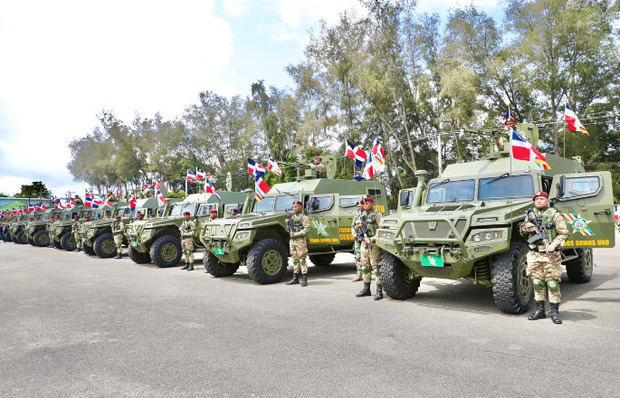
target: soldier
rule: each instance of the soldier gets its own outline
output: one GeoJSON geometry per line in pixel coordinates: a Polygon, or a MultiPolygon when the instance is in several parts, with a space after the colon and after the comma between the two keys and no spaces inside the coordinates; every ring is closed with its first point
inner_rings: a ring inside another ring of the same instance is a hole
{"type": "Polygon", "coordinates": [[[123,221],[121,221],[121,216],[117,215],[112,225],[112,232],[114,235],[114,242],[116,246],[117,254],[114,258],[117,259],[121,259],[122,255],[122,247],[124,236],[124,232],[125,226],[123,221]]]}
{"type": "Polygon", "coordinates": [[[0,219],[0,239],[5,242],[6,242],[6,239],[4,231],[5,225],[6,224],[4,220],[5,219],[0,219]]]}
{"type": "Polygon", "coordinates": [[[75,215],[74,222],[72,225],[72,232],[76,243],[76,247],[73,251],[77,252],[81,251],[82,243],[82,237],[80,231],[80,227],[82,223],[82,222],[79,221],[79,215],[75,215]]]}
{"type": "Polygon", "coordinates": [[[361,231],[358,227],[358,224],[361,224],[361,219],[365,212],[363,206],[365,205],[361,199],[357,204],[357,211],[352,220],[351,231],[354,238],[354,252],[357,272],[355,277],[353,278],[353,282],[362,281],[361,250],[360,245],[363,237],[362,236],[361,231]]]}
{"type": "Polygon", "coordinates": [[[138,213],[137,215],[137,219],[138,221],[142,221],[144,218],[144,214],[142,213],[138,213]]]}
{"type": "Polygon", "coordinates": [[[141,190],[142,196],[142,198],[149,198],[153,196],[153,190],[145,184],[143,184],[142,191],[141,190]]]}
{"type": "Polygon", "coordinates": [[[292,280],[286,284],[289,285],[299,284],[299,276],[300,270],[302,275],[301,287],[307,287],[307,278],[308,268],[306,263],[307,249],[306,236],[310,226],[310,219],[304,214],[302,212],[303,205],[301,201],[296,201],[293,205],[294,214],[288,219],[284,220],[290,232],[290,251],[294,266],[294,275],[292,280]]]}
{"type": "Polygon", "coordinates": [[[53,223],[57,222],[55,221],[60,221],[60,214],[56,213],[52,221],[52,218],[50,222],[51,222],[48,232],[50,239],[50,248],[55,248],[54,243],[56,236],[55,236],[53,223]]]}
{"type": "Polygon", "coordinates": [[[231,211],[231,218],[233,218],[237,216],[238,215],[238,211],[237,208],[232,208],[231,211]]]}
{"type": "Polygon", "coordinates": [[[79,196],[79,195],[76,194],[74,197],[74,201],[76,205],[83,205],[83,202],[79,196]]]}
{"type": "Polygon", "coordinates": [[[210,210],[210,214],[209,221],[213,220],[217,218],[217,208],[216,210],[215,208],[210,210]]]}
{"type": "Polygon", "coordinates": [[[185,266],[181,268],[182,270],[193,271],[194,269],[194,258],[193,249],[194,251],[193,237],[196,227],[195,222],[190,219],[191,215],[190,212],[184,212],[184,220],[179,228],[181,236],[181,242],[183,253],[185,256],[185,266]]]}
{"type": "Polygon", "coordinates": [[[535,224],[527,217],[520,227],[521,233],[532,237],[536,232],[536,224],[543,227],[545,231],[540,231],[548,243],[546,248],[542,239],[529,245],[530,250],[527,254],[527,275],[532,278],[536,308],[535,312],[528,317],[529,320],[536,320],[546,318],[545,307],[546,291],[549,290],[550,314],[553,323],[558,324],[563,323],[559,314],[559,306],[561,297],[560,286],[562,270],[560,249],[566,241],[569,232],[565,221],[560,211],[549,206],[548,193],[540,191],[535,193],[533,198],[535,206],[533,213],[537,219],[535,224]]]}
{"type": "Polygon", "coordinates": [[[314,156],[313,160],[313,164],[311,166],[316,172],[318,177],[325,177],[327,173],[327,171],[326,166],[322,163],[322,159],[321,156],[316,155],[318,156],[314,156]]]}
{"type": "Polygon", "coordinates": [[[379,269],[379,265],[381,258],[381,249],[375,245],[377,228],[383,216],[381,212],[374,210],[374,201],[372,197],[364,198],[365,224],[362,219],[357,225],[361,230],[364,236],[361,245],[361,258],[364,287],[356,296],[358,297],[371,296],[370,288],[371,282],[371,271],[374,271],[377,285],[377,292],[373,300],[379,300],[383,298],[382,290],[382,286],[379,269]]]}

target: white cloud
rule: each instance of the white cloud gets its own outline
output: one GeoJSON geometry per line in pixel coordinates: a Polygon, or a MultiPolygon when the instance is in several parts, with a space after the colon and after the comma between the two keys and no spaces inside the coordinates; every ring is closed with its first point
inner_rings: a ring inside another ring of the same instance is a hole
{"type": "Polygon", "coordinates": [[[238,17],[243,15],[249,12],[251,7],[250,0],[222,0],[224,11],[227,15],[233,17],[238,17]]]}
{"type": "Polygon", "coordinates": [[[122,120],[130,120],[138,111],[148,116],[160,110],[168,119],[180,115],[186,106],[196,101],[199,91],[210,89],[226,95],[234,93],[232,88],[223,84],[220,76],[227,66],[233,50],[230,24],[213,14],[214,2],[198,0],[179,2],[141,0],[128,2],[119,0],[100,2],[69,1],[55,2],[41,0],[34,2],[4,2],[0,9],[0,51],[3,59],[0,65],[0,103],[2,115],[10,118],[10,124],[0,119],[0,137],[3,141],[0,191],[17,192],[22,177],[31,181],[49,173],[60,176],[70,185],[71,177],[66,168],[70,155],[67,145],[70,140],[85,135],[97,124],[96,115],[104,108],[113,110],[122,120]]]}

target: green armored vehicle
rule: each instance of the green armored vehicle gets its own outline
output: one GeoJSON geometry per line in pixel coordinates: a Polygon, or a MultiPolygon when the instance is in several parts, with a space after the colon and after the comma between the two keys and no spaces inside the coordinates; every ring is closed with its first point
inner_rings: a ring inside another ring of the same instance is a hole
{"type": "Polygon", "coordinates": [[[25,214],[21,214],[17,216],[15,221],[11,223],[9,228],[10,232],[10,236],[11,236],[14,243],[19,244],[24,244],[28,243],[27,237],[25,229],[26,224],[28,223],[29,215],[25,214]]]}
{"type": "Polygon", "coordinates": [[[109,216],[111,207],[106,206],[99,208],[91,208],[81,205],[77,205],[70,209],[63,210],[60,214],[60,220],[56,221],[52,224],[54,235],[53,245],[58,249],[63,249],[69,251],[73,251],[76,247],[75,239],[71,229],[76,215],[78,215],[80,219],[85,218],[88,214],[93,220],[103,218],[106,214],[109,216]]]}
{"type": "Polygon", "coordinates": [[[38,218],[28,224],[27,229],[27,234],[28,240],[31,245],[41,247],[45,247],[49,246],[49,236],[45,228],[48,221],[49,221],[50,217],[54,217],[54,215],[60,213],[61,211],[57,209],[49,209],[37,213],[38,218]]]}
{"type": "MultiPolygon", "coordinates": [[[[566,267],[569,280],[578,284],[590,281],[593,265],[592,248],[614,247],[612,178],[609,172],[585,172],[579,158],[571,160],[550,154],[546,156],[551,169],[542,171],[533,162],[511,159],[508,145],[500,150],[493,151],[483,160],[449,165],[439,177],[425,182],[426,171],[418,171],[418,187],[401,191],[398,213],[385,217],[377,233],[377,244],[384,252],[380,270],[385,292],[394,299],[408,299],[416,294],[422,277],[455,279],[464,278],[474,283],[491,287],[496,307],[507,313],[524,313],[533,299],[533,287],[526,273],[527,241],[519,234],[518,225],[524,220],[526,210],[534,207],[532,197],[536,191],[545,191],[566,218],[570,234],[562,250],[562,262],[566,267]]],[[[538,142],[538,132],[536,126],[521,124],[518,131],[532,143],[538,142]]]]}
{"type": "Polygon", "coordinates": [[[362,182],[324,178],[315,178],[314,170],[307,170],[305,176],[301,177],[295,182],[276,184],[261,201],[256,201],[252,191],[247,199],[242,215],[232,218],[219,219],[205,225],[201,238],[206,248],[203,260],[206,271],[217,277],[233,275],[241,264],[245,265],[251,278],[261,284],[275,283],[281,280],[287,269],[289,249],[289,234],[285,228],[285,220],[295,201],[302,201],[306,213],[312,222],[307,237],[309,257],[316,266],[326,266],[331,264],[337,252],[352,252],[354,241],[351,231],[352,218],[356,212],[356,203],[365,196],[372,196],[375,200],[375,209],[385,213],[387,202],[384,186],[378,182],[362,182]]]}
{"type": "Polygon", "coordinates": [[[170,267],[178,264],[182,254],[179,228],[183,220],[183,214],[188,211],[192,216],[192,220],[196,222],[197,231],[194,241],[195,246],[203,247],[198,235],[203,224],[209,217],[210,210],[216,208],[219,215],[223,214],[225,207],[229,205],[239,206],[244,202],[245,194],[238,192],[219,192],[221,202],[215,195],[207,194],[189,194],[184,200],[170,204],[162,217],[140,221],[136,221],[126,228],[126,234],[129,244],[129,255],[133,261],[140,264],[152,262],[159,267],[170,267]]]}
{"type": "Polygon", "coordinates": [[[87,223],[83,223],[80,227],[83,243],[82,247],[85,253],[89,255],[96,255],[102,258],[110,258],[116,256],[116,247],[114,241],[114,237],[111,228],[116,216],[120,215],[127,228],[135,219],[138,213],[144,214],[147,218],[155,215],[157,211],[157,199],[153,198],[147,198],[145,199],[138,199],[136,203],[136,209],[132,212],[128,204],[124,202],[116,202],[114,204],[110,218],[91,221],[87,223]]]}

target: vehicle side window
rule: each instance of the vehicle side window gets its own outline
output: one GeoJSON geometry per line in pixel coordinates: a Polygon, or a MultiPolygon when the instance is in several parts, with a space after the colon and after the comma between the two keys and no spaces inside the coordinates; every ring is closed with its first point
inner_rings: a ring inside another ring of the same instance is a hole
{"type": "Polygon", "coordinates": [[[339,206],[344,208],[356,206],[357,204],[361,199],[361,197],[341,197],[339,200],[339,206]]]}
{"type": "Polygon", "coordinates": [[[210,215],[209,214],[211,209],[214,208],[215,205],[211,204],[203,204],[205,205],[201,205],[199,211],[198,216],[210,215]]]}
{"type": "Polygon", "coordinates": [[[550,191],[552,184],[552,178],[544,176],[542,178],[542,190],[545,192],[550,193],[550,191]]]}
{"type": "Polygon", "coordinates": [[[566,178],[564,193],[563,198],[568,198],[578,196],[586,195],[595,193],[599,190],[600,186],[600,180],[598,176],[588,176],[586,177],[570,177],[566,178]]]}
{"type": "Polygon", "coordinates": [[[333,196],[316,196],[310,198],[307,204],[308,211],[313,212],[323,211],[331,208],[333,201],[333,196]]]}
{"type": "Polygon", "coordinates": [[[368,195],[369,196],[376,197],[381,196],[381,190],[377,189],[367,189],[368,195]]]}

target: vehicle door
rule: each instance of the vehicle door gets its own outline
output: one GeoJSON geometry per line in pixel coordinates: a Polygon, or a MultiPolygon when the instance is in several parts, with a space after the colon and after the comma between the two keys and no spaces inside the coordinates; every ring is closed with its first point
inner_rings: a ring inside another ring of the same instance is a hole
{"type": "Polygon", "coordinates": [[[554,206],[564,214],[569,230],[569,235],[564,247],[571,248],[614,247],[615,240],[612,183],[610,171],[567,174],[554,175],[550,198],[558,198],[554,206]]]}
{"type": "Polygon", "coordinates": [[[321,246],[317,251],[328,251],[329,249],[324,246],[331,245],[336,246],[340,244],[339,229],[338,204],[339,194],[318,194],[316,195],[309,195],[306,201],[305,207],[306,213],[310,220],[310,227],[307,235],[307,239],[309,251],[313,251],[313,247],[321,246]]]}
{"type": "Polygon", "coordinates": [[[355,239],[351,231],[351,227],[353,220],[353,218],[357,212],[357,204],[363,197],[363,195],[357,195],[353,196],[340,196],[338,201],[339,211],[339,237],[341,245],[353,245],[355,239]]]}

